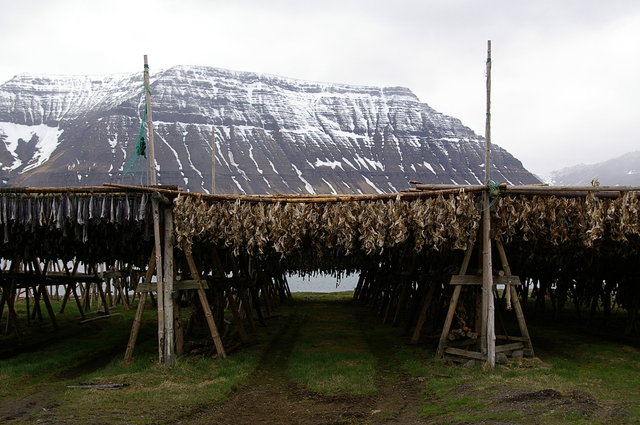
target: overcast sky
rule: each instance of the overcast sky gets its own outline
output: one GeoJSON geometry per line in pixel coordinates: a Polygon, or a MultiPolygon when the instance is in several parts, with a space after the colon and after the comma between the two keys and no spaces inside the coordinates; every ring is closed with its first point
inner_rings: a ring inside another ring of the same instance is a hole
{"type": "Polygon", "coordinates": [[[368,85],[409,87],[421,100],[441,112],[456,117],[479,134],[484,136],[486,41],[491,38],[493,46],[492,140],[518,157],[531,172],[542,173],[578,163],[594,163],[640,149],[640,0],[370,0],[366,1],[324,0],[313,2],[301,0],[111,0],[103,2],[84,0],[0,0],[0,84],[21,73],[86,74],[127,73],[141,71],[143,54],[148,54],[151,72],[176,65],[202,65],[266,73],[311,80],[368,85]]]}

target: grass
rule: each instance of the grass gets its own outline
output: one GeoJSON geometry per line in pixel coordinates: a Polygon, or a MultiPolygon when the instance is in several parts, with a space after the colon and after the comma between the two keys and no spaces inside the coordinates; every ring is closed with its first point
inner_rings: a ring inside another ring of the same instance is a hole
{"type": "Polygon", "coordinates": [[[155,322],[153,310],[146,313],[134,362],[126,365],[121,361],[134,312],[119,311],[121,315],[102,321],[79,325],[72,306],[59,318],[61,330],[52,340],[49,328],[33,329],[29,339],[47,341],[39,347],[0,360],[0,407],[9,400],[18,403],[36,395],[45,399],[26,416],[5,423],[29,423],[38,420],[70,424],[91,423],[134,424],[175,423],[212,404],[224,402],[235,389],[251,383],[256,371],[266,361],[269,348],[286,329],[289,318],[295,318],[296,327],[286,333],[277,370],[267,368],[267,373],[278,373],[308,390],[330,396],[336,396],[380,393],[391,382],[413,382],[419,393],[414,409],[426,423],[451,424],[500,422],[530,424],[640,424],[640,350],[638,341],[620,341],[613,338],[615,331],[598,328],[540,320],[529,324],[538,359],[512,360],[506,365],[487,370],[480,366],[470,369],[434,360],[434,347],[408,346],[396,327],[385,326],[367,309],[351,304],[351,292],[328,294],[299,294],[253,336],[255,342],[221,361],[185,356],[179,358],[176,367],[167,369],[157,364],[155,322]],[[118,391],[72,390],[64,386],[81,382],[128,383],[128,387],[118,391]],[[92,361],[100,362],[98,369],[89,367],[92,361]]]}
{"type": "Polygon", "coordinates": [[[425,350],[421,356],[412,348],[405,347],[396,354],[403,367],[411,376],[424,378],[424,397],[420,411],[425,418],[436,423],[469,423],[487,421],[503,421],[528,424],[640,424],[640,392],[637,387],[640,380],[640,352],[637,348],[603,339],[598,329],[595,337],[586,328],[569,330],[548,324],[530,326],[538,356],[544,360],[534,359],[513,360],[507,365],[488,370],[479,367],[468,369],[458,366],[452,366],[433,360],[433,350],[425,350]],[[520,394],[534,393],[543,390],[558,391],[558,398],[538,399],[533,395],[524,398],[522,402],[510,403],[508,398],[520,394]]]}
{"type": "Polygon", "coordinates": [[[330,395],[350,394],[354,395],[370,393],[376,390],[374,382],[376,359],[371,352],[349,305],[351,301],[351,292],[343,293],[314,295],[308,294],[296,294],[291,307],[302,310],[304,325],[301,329],[288,361],[287,377],[305,386],[310,390],[330,395]]]}

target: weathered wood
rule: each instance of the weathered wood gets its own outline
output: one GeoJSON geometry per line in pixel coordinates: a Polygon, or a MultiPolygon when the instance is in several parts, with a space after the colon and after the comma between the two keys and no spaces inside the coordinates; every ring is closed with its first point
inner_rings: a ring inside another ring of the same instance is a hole
{"type": "MultiPolygon", "coordinates": [[[[517,322],[522,336],[526,338],[527,346],[532,356],[534,356],[533,344],[532,343],[520,301],[516,289],[513,285],[507,285],[506,287],[510,295],[509,299],[512,303],[515,310],[517,322]]],[[[511,274],[511,271],[503,244],[500,240],[496,240],[496,244],[501,260],[504,269],[506,273],[511,274]]]]}
{"type": "Polygon", "coordinates": [[[58,331],[58,326],[54,311],[50,301],[49,292],[45,285],[40,285],[40,290],[42,297],[44,303],[48,314],[51,321],[54,329],[58,331]]]}
{"type": "MultiPolygon", "coordinates": [[[[483,314],[482,327],[482,334],[481,345],[483,354],[486,353],[487,361],[491,368],[495,366],[495,335],[494,314],[493,281],[491,250],[491,223],[490,210],[491,206],[488,192],[484,190],[483,194],[482,247],[483,259],[482,263],[483,275],[483,281],[482,292],[483,296],[482,309],[483,314]]],[[[488,39],[487,48],[486,75],[487,98],[486,111],[485,142],[486,144],[485,155],[485,182],[488,186],[491,181],[491,78],[491,41],[488,39]]]]}
{"type": "Polygon", "coordinates": [[[531,356],[533,357],[535,356],[530,336],[527,325],[525,320],[524,315],[516,289],[512,286],[511,288],[513,304],[521,334],[521,335],[527,339],[531,356]]]}
{"type": "Polygon", "coordinates": [[[446,340],[452,323],[459,296],[461,291],[462,285],[455,285],[452,297],[450,301],[448,312],[446,317],[436,354],[436,358],[440,359],[443,357],[446,344],[446,340]]]}
{"type": "MultiPolygon", "coordinates": [[[[133,359],[133,354],[139,331],[141,324],[146,302],[147,294],[142,293],[136,311],[133,322],[129,340],[125,352],[124,361],[128,363],[133,359]]],[[[145,283],[150,282],[155,270],[156,263],[155,248],[153,248],[151,254],[148,265],[146,274],[144,280],[145,283]]]]}
{"type": "MultiPolygon", "coordinates": [[[[204,288],[200,287],[197,292],[207,321],[211,336],[213,340],[219,358],[226,358],[226,353],[215,322],[204,288]]],[[[193,279],[194,279],[200,282],[200,273],[195,263],[190,249],[185,244],[182,249],[186,258],[193,279]]]]}
{"type": "Polygon", "coordinates": [[[163,365],[164,359],[165,345],[164,341],[165,337],[164,310],[164,293],[162,247],[162,242],[160,230],[160,212],[159,201],[152,199],[153,229],[154,227],[154,247],[156,259],[157,302],[158,334],[158,344],[159,362],[163,365]]]}
{"type": "MultiPolygon", "coordinates": [[[[483,284],[483,276],[479,275],[452,275],[449,284],[452,285],[477,285],[479,286],[483,284]]],[[[521,285],[519,276],[507,275],[493,275],[493,285],[521,285]]]]}
{"type": "Polygon", "coordinates": [[[416,325],[410,342],[412,344],[416,344],[419,342],[423,327],[426,321],[426,317],[429,306],[431,305],[437,284],[434,282],[429,282],[429,286],[426,294],[423,300],[416,325]]]}
{"type": "MultiPolygon", "coordinates": [[[[202,279],[198,280],[189,279],[185,280],[178,280],[173,282],[173,287],[174,291],[193,290],[198,290],[201,286],[205,289],[209,289],[210,285],[206,282],[209,278],[208,276],[206,280],[202,279]]],[[[147,292],[157,292],[158,289],[156,284],[152,282],[142,282],[138,284],[135,291],[140,293],[147,292]]]]}
{"type": "Polygon", "coordinates": [[[107,384],[95,384],[73,385],[69,385],[65,387],[68,389],[86,389],[107,390],[118,389],[126,387],[130,385],[128,383],[120,384],[114,384],[111,383],[107,384]]]}
{"type": "Polygon", "coordinates": [[[153,185],[157,185],[157,174],[154,141],[154,133],[152,116],[151,97],[151,93],[149,77],[149,72],[148,59],[147,55],[144,55],[144,64],[143,79],[145,92],[147,127],[147,136],[149,147],[149,169],[150,183],[153,185]]]}
{"type": "Polygon", "coordinates": [[[174,290],[173,286],[174,278],[174,248],[173,225],[173,217],[171,209],[163,207],[164,225],[163,277],[164,283],[163,289],[164,311],[165,343],[165,365],[170,367],[175,365],[175,359],[174,310],[174,298],[173,300],[174,290]]]}
{"type": "Polygon", "coordinates": [[[496,339],[499,340],[516,341],[523,342],[527,342],[529,341],[528,338],[521,336],[521,337],[505,335],[496,335],[496,339]]]}
{"type": "Polygon", "coordinates": [[[466,350],[461,349],[452,347],[447,347],[444,351],[444,353],[465,357],[473,359],[482,360],[484,361],[488,359],[484,354],[474,351],[466,350]]]}
{"type": "Polygon", "coordinates": [[[495,350],[496,353],[504,352],[507,351],[520,350],[524,348],[525,346],[523,342],[518,342],[514,343],[501,345],[496,345],[495,350]]]}
{"type": "MultiPolygon", "coordinates": [[[[449,307],[441,335],[436,353],[436,358],[439,359],[443,358],[445,349],[447,344],[447,337],[451,327],[461,290],[461,285],[456,285],[451,299],[449,305],[449,307]]],[[[470,245],[466,250],[459,272],[460,275],[464,275],[467,271],[474,248],[474,245],[470,245]]]]}
{"type": "Polygon", "coordinates": [[[119,313],[110,313],[112,314],[108,314],[99,316],[92,318],[82,320],[78,323],[83,324],[95,321],[107,319],[115,316],[119,316],[121,314],[119,313]]]}

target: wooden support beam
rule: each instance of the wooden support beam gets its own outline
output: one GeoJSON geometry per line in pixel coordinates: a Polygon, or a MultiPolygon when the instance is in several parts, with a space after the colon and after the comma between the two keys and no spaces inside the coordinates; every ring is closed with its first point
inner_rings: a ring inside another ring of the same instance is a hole
{"type": "MultiPolygon", "coordinates": [[[[124,361],[128,363],[132,361],[135,347],[145,307],[147,295],[146,292],[141,294],[132,326],[129,340],[125,352],[124,361]]],[[[150,257],[144,281],[144,283],[150,282],[155,270],[156,265],[155,248],[153,248],[150,257]]]]}
{"type": "Polygon", "coordinates": [[[174,290],[173,286],[174,278],[174,248],[173,225],[173,217],[171,208],[163,208],[164,222],[164,230],[163,275],[164,285],[163,290],[165,335],[164,342],[165,360],[164,364],[170,367],[175,365],[174,312],[174,290]]]}
{"type": "MultiPolygon", "coordinates": [[[[204,288],[201,286],[197,291],[210,332],[212,338],[219,358],[226,358],[226,353],[215,322],[204,288]]],[[[190,248],[184,245],[182,249],[186,258],[193,279],[194,279],[200,282],[200,273],[193,258],[190,248]]]]}
{"type": "MultiPolygon", "coordinates": [[[[507,285],[509,297],[509,299],[512,303],[515,311],[518,324],[522,337],[526,338],[527,342],[527,347],[532,357],[534,356],[533,346],[525,319],[524,314],[516,289],[513,285],[507,285]]],[[[511,271],[506,254],[506,251],[503,244],[500,240],[496,240],[496,246],[498,250],[505,273],[511,274],[511,271]]]]}
{"type": "Polygon", "coordinates": [[[159,363],[163,364],[164,362],[165,345],[164,341],[165,337],[164,310],[164,293],[162,247],[162,239],[160,229],[160,222],[161,218],[160,213],[159,201],[152,199],[153,229],[154,227],[154,247],[156,258],[156,270],[157,292],[157,307],[158,329],[158,345],[159,363]]]}
{"type": "MultiPolygon", "coordinates": [[[[474,285],[481,286],[483,283],[483,276],[479,275],[452,275],[449,284],[452,285],[474,285]]],[[[508,275],[493,275],[493,285],[514,285],[518,286],[521,284],[520,280],[518,276],[508,275]]]]}
{"type": "MultiPolygon", "coordinates": [[[[436,358],[441,359],[444,355],[444,351],[446,347],[447,339],[450,330],[460,294],[462,286],[460,285],[456,285],[450,302],[449,307],[441,335],[436,353],[436,358]]],[[[473,244],[467,248],[460,270],[459,274],[464,275],[468,269],[474,246],[473,244]]]]}
{"type": "Polygon", "coordinates": [[[451,347],[447,347],[444,351],[444,353],[474,359],[485,361],[487,359],[486,355],[475,351],[465,350],[457,348],[451,347]]]}

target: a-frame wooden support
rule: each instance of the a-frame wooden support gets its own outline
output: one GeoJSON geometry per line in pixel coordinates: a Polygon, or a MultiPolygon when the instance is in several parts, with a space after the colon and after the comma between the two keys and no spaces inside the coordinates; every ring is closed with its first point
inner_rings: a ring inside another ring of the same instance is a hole
{"type": "MultiPolygon", "coordinates": [[[[125,354],[124,361],[129,363],[133,357],[133,353],[137,339],[146,303],[147,295],[149,291],[140,291],[140,297],[130,335],[125,354]]],[[[156,268],[156,263],[155,246],[152,251],[143,283],[150,284],[156,268]]]]}
{"type": "Polygon", "coordinates": [[[184,245],[182,248],[188,264],[192,278],[198,282],[198,286],[197,291],[209,329],[212,338],[219,358],[226,358],[226,353],[215,322],[214,317],[209,304],[201,277],[200,273],[193,258],[191,250],[188,246],[184,245]]]}
{"type": "MultiPolygon", "coordinates": [[[[493,283],[504,285],[515,312],[521,336],[517,337],[502,335],[495,336],[498,341],[507,341],[507,343],[495,346],[495,353],[505,352],[522,349],[525,355],[534,357],[533,347],[519,299],[515,287],[520,282],[518,276],[512,276],[504,247],[501,241],[497,240],[495,242],[500,258],[504,275],[493,276],[493,283]]],[[[479,287],[482,283],[482,276],[464,274],[467,270],[473,246],[466,251],[459,275],[452,276],[450,283],[454,289],[436,353],[436,358],[443,358],[445,354],[487,361],[487,353],[458,348],[450,345],[448,339],[462,288],[467,287],[479,287]]],[[[481,332],[478,337],[483,338],[481,332]]]]}

